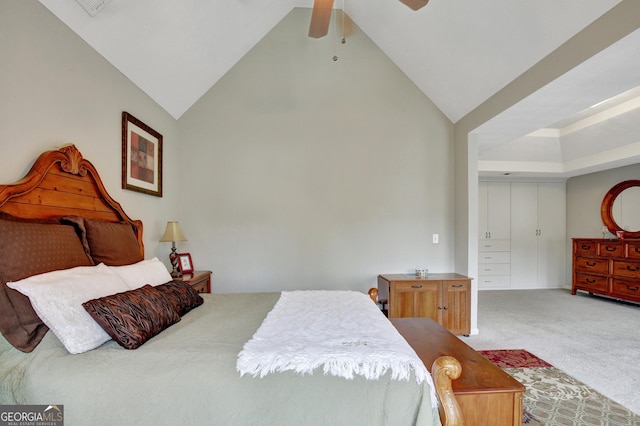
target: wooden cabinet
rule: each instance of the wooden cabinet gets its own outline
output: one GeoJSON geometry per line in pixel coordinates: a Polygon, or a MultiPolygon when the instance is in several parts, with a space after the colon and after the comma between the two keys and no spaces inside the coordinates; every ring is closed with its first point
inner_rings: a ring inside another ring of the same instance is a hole
{"type": "Polygon", "coordinates": [[[573,266],[572,295],[579,290],[625,300],[640,302],[640,240],[592,239],[586,239],[574,238],[573,243],[573,266]]]}
{"type": "Polygon", "coordinates": [[[455,334],[470,334],[470,326],[471,278],[462,275],[450,273],[443,274],[430,274],[426,277],[419,277],[409,274],[387,274],[378,276],[379,301],[387,301],[389,318],[417,317],[431,318],[455,334]]]}
{"type": "Polygon", "coordinates": [[[211,293],[211,271],[195,271],[189,274],[184,274],[180,279],[188,283],[199,293],[211,293]]]}
{"type": "Polygon", "coordinates": [[[549,288],[565,287],[566,282],[566,194],[565,183],[551,183],[511,182],[511,288],[518,289],[549,288]]]}

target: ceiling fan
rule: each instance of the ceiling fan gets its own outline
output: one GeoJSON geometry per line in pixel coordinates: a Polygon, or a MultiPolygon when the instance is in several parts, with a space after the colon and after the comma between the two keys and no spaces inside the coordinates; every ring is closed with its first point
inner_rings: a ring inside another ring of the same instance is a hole
{"type": "MultiPolygon", "coordinates": [[[[314,4],[312,14],[309,32],[309,36],[315,38],[320,38],[326,36],[328,32],[333,5],[334,0],[314,0],[314,4]]],[[[430,0],[399,0],[413,10],[418,10],[426,5],[430,0]]]]}

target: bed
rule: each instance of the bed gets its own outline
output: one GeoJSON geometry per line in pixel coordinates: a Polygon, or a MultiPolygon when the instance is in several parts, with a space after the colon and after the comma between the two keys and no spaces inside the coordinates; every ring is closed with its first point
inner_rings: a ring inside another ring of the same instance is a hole
{"type": "Polygon", "coordinates": [[[16,183],[0,186],[0,237],[4,249],[0,265],[0,405],[61,404],[68,424],[159,424],[284,425],[288,424],[355,425],[438,425],[463,424],[450,384],[460,373],[458,363],[448,356],[437,360],[431,369],[439,402],[434,404],[430,382],[414,380],[418,370],[407,380],[397,380],[389,370],[373,381],[358,375],[349,379],[316,371],[311,374],[283,371],[256,377],[238,372],[239,356],[285,295],[277,293],[227,294],[193,294],[187,284],[173,280],[157,259],[144,259],[141,221],[131,219],[105,189],[95,167],[72,145],[41,154],[25,177],[16,183]],[[79,317],[88,313],[95,323],[74,327],[79,317]]]}

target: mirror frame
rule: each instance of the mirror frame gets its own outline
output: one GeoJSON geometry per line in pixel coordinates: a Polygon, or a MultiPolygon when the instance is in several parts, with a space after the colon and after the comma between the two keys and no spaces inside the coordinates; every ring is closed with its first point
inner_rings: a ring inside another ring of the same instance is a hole
{"type": "Polygon", "coordinates": [[[601,207],[601,215],[603,223],[612,234],[617,235],[618,230],[619,231],[623,232],[624,238],[640,238],[640,231],[627,231],[621,228],[615,221],[613,217],[612,210],[613,205],[618,195],[625,190],[632,187],[640,187],[640,180],[628,180],[619,183],[614,186],[605,194],[601,207]]]}

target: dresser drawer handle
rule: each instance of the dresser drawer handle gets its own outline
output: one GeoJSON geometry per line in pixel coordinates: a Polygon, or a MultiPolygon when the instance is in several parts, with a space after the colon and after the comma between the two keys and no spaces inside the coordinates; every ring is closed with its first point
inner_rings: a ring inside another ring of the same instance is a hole
{"type": "Polygon", "coordinates": [[[631,265],[627,265],[626,269],[629,271],[636,272],[640,270],[640,266],[637,265],[632,267],[631,265]]]}
{"type": "Polygon", "coordinates": [[[634,250],[636,253],[640,253],[640,247],[636,246],[635,248],[634,246],[634,250]]]}
{"type": "Polygon", "coordinates": [[[627,289],[631,291],[638,291],[640,288],[640,287],[637,286],[633,287],[632,287],[628,285],[626,285],[627,289]]]}
{"type": "Polygon", "coordinates": [[[596,282],[596,280],[594,279],[586,278],[586,282],[589,284],[595,284],[596,282]]]}
{"type": "Polygon", "coordinates": [[[453,285],[452,288],[462,288],[463,286],[463,284],[456,284],[458,285],[453,285]]]}
{"type": "Polygon", "coordinates": [[[587,266],[592,267],[596,266],[598,264],[595,262],[588,262],[587,260],[586,264],[587,266]]]}
{"type": "Polygon", "coordinates": [[[606,246],[605,250],[609,252],[613,252],[616,251],[616,247],[614,246],[606,246]]]}
{"type": "Polygon", "coordinates": [[[582,250],[589,250],[591,249],[591,245],[582,245],[580,246],[582,250]]]}
{"type": "Polygon", "coordinates": [[[413,285],[410,287],[417,289],[422,288],[422,285],[413,285]]]}

